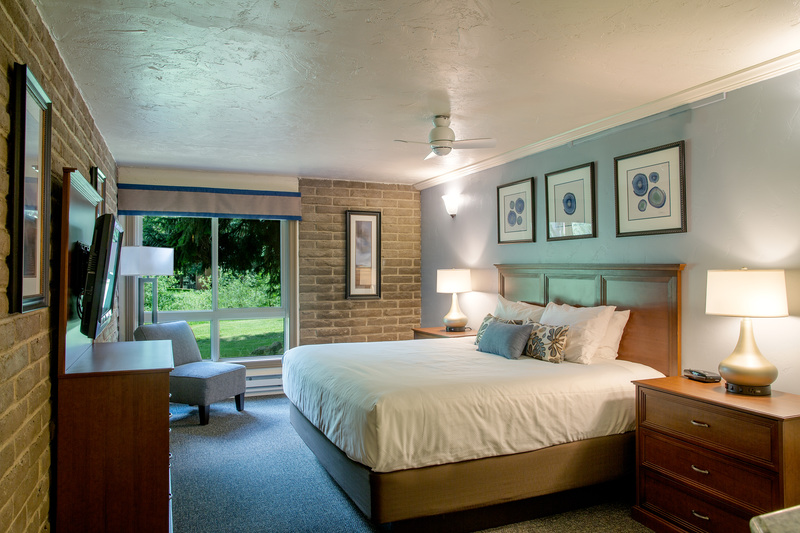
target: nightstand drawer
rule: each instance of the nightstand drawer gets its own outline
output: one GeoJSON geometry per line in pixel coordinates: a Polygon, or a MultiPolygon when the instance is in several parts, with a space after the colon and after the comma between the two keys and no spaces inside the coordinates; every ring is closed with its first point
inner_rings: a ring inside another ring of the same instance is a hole
{"type": "Polygon", "coordinates": [[[727,459],[720,455],[647,430],[642,430],[642,441],[641,464],[675,476],[681,476],[710,489],[718,491],[737,500],[743,505],[752,507],[756,515],[774,508],[773,497],[777,490],[777,476],[771,472],[761,471],[727,459]]]}
{"type": "Polygon", "coordinates": [[[680,436],[692,441],[708,444],[725,450],[744,459],[757,459],[774,466],[773,449],[773,435],[777,435],[777,429],[774,421],[733,410],[711,405],[698,401],[646,389],[642,389],[640,400],[640,424],[645,427],[680,436]]]}
{"type": "Polygon", "coordinates": [[[658,476],[645,471],[640,489],[641,505],[645,508],[654,511],[685,528],[689,526],[711,533],[744,533],[749,532],[749,520],[752,515],[738,511],[706,498],[664,477],[658,476]]]}

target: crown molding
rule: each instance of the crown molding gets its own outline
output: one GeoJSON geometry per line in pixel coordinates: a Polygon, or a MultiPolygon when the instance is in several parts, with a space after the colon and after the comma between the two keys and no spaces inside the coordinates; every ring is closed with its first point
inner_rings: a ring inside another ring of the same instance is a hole
{"type": "Polygon", "coordinates": [[[620,126],[724,93],[769,79],[800,69],[800,50],[795,51],[671,95],[565,132],[482,161],[414,184],[415,189],[422,190],[502,165],[553,148],[620,126]]]}

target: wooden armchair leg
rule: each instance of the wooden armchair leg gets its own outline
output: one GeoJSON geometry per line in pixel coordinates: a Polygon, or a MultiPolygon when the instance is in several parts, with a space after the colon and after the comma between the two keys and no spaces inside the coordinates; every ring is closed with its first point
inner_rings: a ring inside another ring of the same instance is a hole
{"type": "Polygon", "coordinates": [[[200,422],[200,425],[207,425],[209,422],[209,416],[210,406],[206,405],[198,405],[200,422]]]}
{"type": "Polygon", "coordinates": [[[237,411],[243,411],[244,407],[244,399],[245,393],[241,393],[235,396],[235,403],[237,411]]]}

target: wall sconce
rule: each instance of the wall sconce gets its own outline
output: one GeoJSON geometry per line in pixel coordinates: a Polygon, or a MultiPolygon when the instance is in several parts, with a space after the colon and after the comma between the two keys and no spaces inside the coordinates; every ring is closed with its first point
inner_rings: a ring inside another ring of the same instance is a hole
{"type": "Polygon", "coordinates": [[[707,276],[706,314],[741,317],[739,340],[732,353],[719,364],[719,373],[726,381],[727,392],[749,395],[769,395],[771,391],[771,384],[778,376],[777,368],[761,354],[754,339],[751,318],[788,317],[788,309],[784,270],[742,270],[709,270],[707,276]]]}
{"type": "Polygon", "coordinates": [[[447,213],[453,218],[456,216],[460,202],[461,196],[458,194],[450,194],[442,196],[445,206],[447,213]]]}
{"type": "Polygon", "coordinates": [[[471,291],[471,274],[469,269],[439,269],[437,272],[437,293],[452,293],[452,300],[451,307],[447,314],[443,317],[443,321],[446,327],[446,331],[452,332],[457,331],[464,331],[468,321],[468,317],[462,312],[458,304],[457,293],[471,291]]]}

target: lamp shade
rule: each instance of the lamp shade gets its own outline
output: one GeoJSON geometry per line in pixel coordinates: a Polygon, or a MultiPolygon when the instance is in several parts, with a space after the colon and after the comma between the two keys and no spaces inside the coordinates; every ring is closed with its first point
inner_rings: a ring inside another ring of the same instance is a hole
{"type": "Polygon", "coordinates": [[[770,317],[783,317],[788,316],[788,309],[785,276],[784,270],[708,270],[707,277],[706,314],[755,318],[770,317]]]}
{"type": "Polygon", "coordinates": [[[471,277],[469,269],[439,269],[437,272],[437,293],[452,293],[467,292],[472,290],[471,285],[471,277]]]}
{"type": "Polygon", "coordinates": [[[135,246],[128,246],[121,249],[120,264],[120,274],[126,276],[141,275],[139,276],[172,275],[174,272],[174,250],[170,248],[135,246]]]}
{"type": "Polygon", "coordinates": [[[450,194],[442,196],[445,206],[446,212],[452,217],[456,216],[459,207],[460,201],[460,195],[456,194],[450,194]]]}

